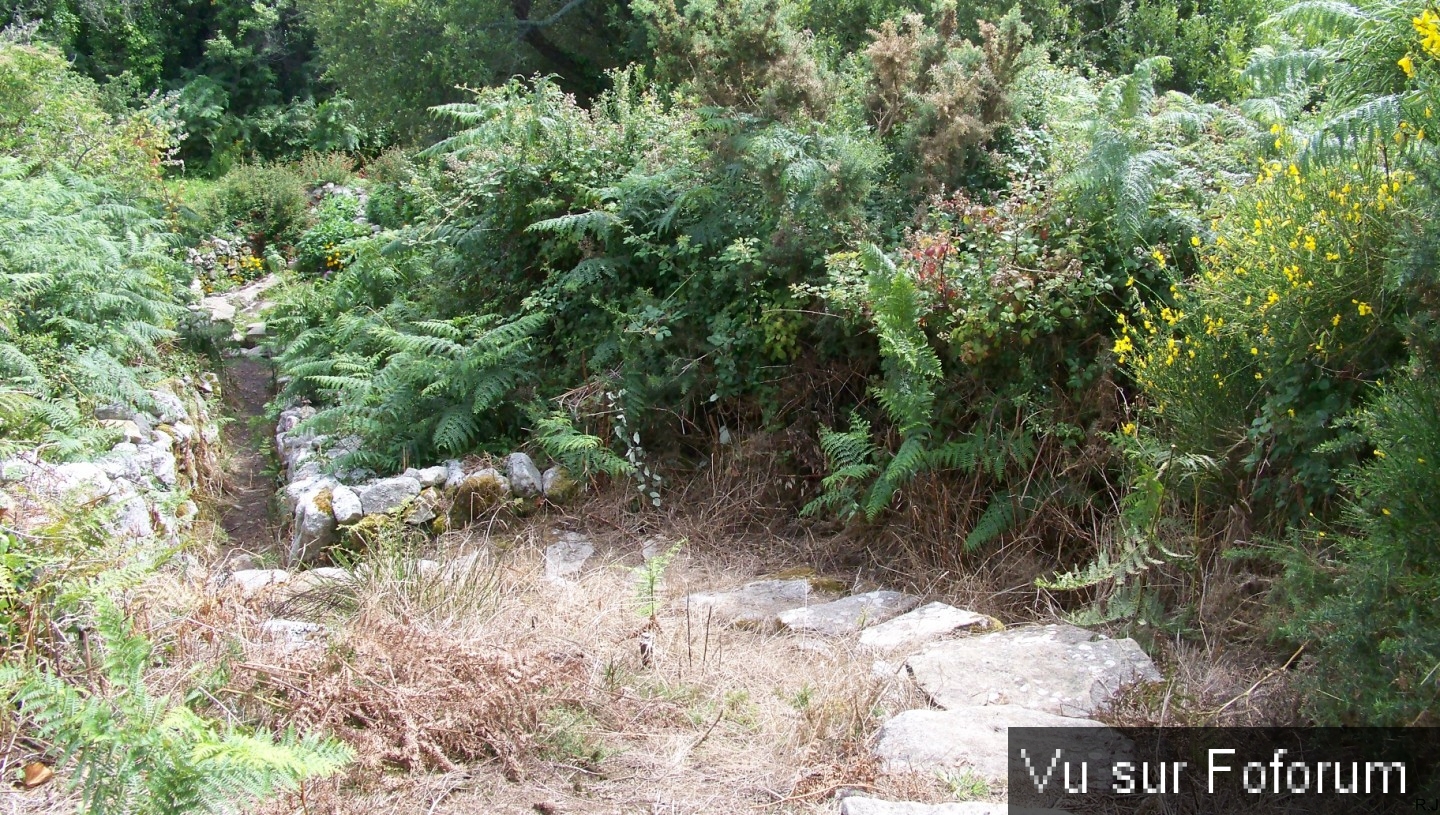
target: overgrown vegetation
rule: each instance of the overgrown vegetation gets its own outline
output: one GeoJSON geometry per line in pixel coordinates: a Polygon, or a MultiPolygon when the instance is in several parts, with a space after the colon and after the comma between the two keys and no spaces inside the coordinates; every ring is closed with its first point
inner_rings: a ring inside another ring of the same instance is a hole
{"type": "MultiPolygon", "coordinates": [[[[1161,643],[1233,643],[1276,663],[1303,648],[1307,715],[1322,723],[1428,725],[1440,703],[1440,622],[1431,611],[1438,521],[1428,495],[1440,449],[1435,149],[1440,12],[1415,0],[1036,3],[1022,8],[888,0],[645,0],[606,6],[588,3],[70,2],[8,3],[0,78],[0,453],[83,460],[113,441],[92,410],[113,401],[143,408],[153,383],[199,362],[185,353],[195,256],[220,242],[232,267],[198,283],[207,291],[277,273],[267,324],[287,402],[313,403],[312,430],[362,441],[336,465],[385,472],[529,444],[581,478],[629,481],[627,513],[663,510],[688,478],[717,480],[717,450],[775,450],[765,472],[782,485],[743,507],[812,530],[857,532],[955,574],[990,569],[1081,619],[1161,643]]],[[[89,768],[123,760],[121,744],[154,744],[144,778],[198,801],[263,794],[338,768],[344,752],[320,739],[210,723],[187,701],[153,692],[138,666],[156,653],[128,619],[122,586],[40,590],[45,572],[6,537],[3,606],[7,630],[44,605],[85,617],[101,634],[107,681],[65,672],[73,644],[28,641],[4,688],[33,711],[27,724],[89,768]],[[62,724],[111,716],[108,740],[87,751],[62,724]]],[[[519,722],[457,739],[439,715],[407,742],[398,718],[366,744],[392,762],[441,769],[495,755],[513,772],[548,727],[559,750],[600,748],[570,734],[588,711],[518,706],[519,722]]],[[[363,662],[308,672],[363,680],[384,663],[429,682],[418,645],[401,635],[352,645],[363,662]]],[[[313,686],[304,725],[338,733],[354,687],[313,686]]],[[[451,674],[483,686],[505,661],[465,645],[445,652],[451,674]]],[[[170,793],[134,780],[90,795],[140,811],[170,793]]],[[[518,701],[480,689],[467,703],[485,717],[518,701]]],[[[97,542],[58,531],[61,549],[97,542]]],[[[661,560],[647,576],[652,611],[661,560]]]]}

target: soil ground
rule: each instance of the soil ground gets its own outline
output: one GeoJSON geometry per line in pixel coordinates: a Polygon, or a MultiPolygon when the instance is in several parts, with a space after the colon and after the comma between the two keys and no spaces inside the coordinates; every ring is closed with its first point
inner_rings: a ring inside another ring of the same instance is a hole
{"type": "Polygon", "coordinates": [[[274,380],[271,365],[266,361],[241,357],[230,360],[223,370],[222,385],[228,422],[223,431],[225,449],[228,454],[224,469],[224,489],[218,506],[221,525],[226,532],[231,550],[256,554],[270,550],[277,539],[276,523],[270,512],[276,485],[265,454],[270,434],[262,419],[266,404],[272,396],[274,380]]]}

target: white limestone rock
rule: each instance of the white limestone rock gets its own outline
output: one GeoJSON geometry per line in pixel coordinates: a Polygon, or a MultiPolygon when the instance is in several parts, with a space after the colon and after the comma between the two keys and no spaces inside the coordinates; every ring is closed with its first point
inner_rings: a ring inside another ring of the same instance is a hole
{"type": "Polygon", "coordinates": [[[766,630],[773,629],[778,623],[777,614],[804,606],[809,600],[811,589],[808,579],[775,580],[752,581],[739,588],[725,591],[696,593],[687,596],[681,602],[688,605],[692,619],[702,624],[707,618],[718,624],[766,630]]]}
{"type": "Polygon", "coordinates": [[[972,611],[960,609],[941,602],[933,602],[866,629],[860,635],[859,642],[862,646],[882,651],[893,651],[918,646],[930,641],[942,638],[962,630],[976,630],[988,628],[991,624],[990,618],[972,611]]]}
{"type": "Polygon", "coordinates": [[[534,463],[530,456],[521,452],[514,452],[505,459],[506,473],[512,492],[520,498],[534,498],[543,494],[543,476],[534,463]]]}
{"type": "Polygon", "coordinates": [[[968,771],[991,783],[1004,782],[1008,776],[1008,728],[1013,727],[1072,727],[1097,729],[1094,751],[1103,758],[1116,752],[1101,755],[1106,749],[1125,745],[1119,736],[1099,722],[1089,719],[1065,717],[1011,705],[994,705],[941,711],[925,709],[904,711],[886,722],[879,730],[873,751],[885,773],[922,773],[968,771]]]}
{"type": "Polygon", "coordinates": [[[226,584],[237,587],[242,597],[248,599],[256,596],[270,588],[288,582],[290,575],[287,571],[278,569],[248,569],[232,572],[226,584]]]}
{"type": "Polygon", "coordinates": [[[1105,708],[1127,685],[1162,679],[1151,660],[1133,639],[1107,639],[1084,629],[1066,624],[1029,627],[935,643],[906,660],[917,682],[936,705],[948,709],[981,705],[1014,705],[1064,716],[1088,717],[1105,708]]]}
{"type": "Polygon", "coordinates": [[[581,534],[567,531],[561,535],[561,540],[545,549],[545,577],[552,581],[573,580],[583,569],[585,564],[593,555],[595,551],[593,544],[581,534]]]}
{"type": "Polygon", "coordinates": [[[795,631],[828,636],[837,636],[861,631],[871,625],[881,623],[915,607],[920,601],[916,597],[895,591],[881,590],[846,597],[832,602],[796,608],[779,613],[777,618],[782,627],[795,631]]]}
{"type": "Polygon", "coordinates": [[[334,488],[325,488],[304,494],[297,504],[293,518],[290,546],[288,552],[288,564],[308,564],[319,558],[326,548],[334,544],[337,537],[337,522],[332,510],[331,498],[334,488]]]}
{"type": "Polygon", "coordinates": [[[382,514],[398,509],[419,495],[422,487],[417,479],[404,476],[398,476],[384,479],[355,489],[360,499],[365,514],[382,514]]]}
{"type": "Polygon", "coordinates": [[[350,488],[342,484],[338,484],[332,489],[331,498],[332,512],[337,523],[341,525],[348,525],[359,521],[365,514],[359,496],[350,488]]]}

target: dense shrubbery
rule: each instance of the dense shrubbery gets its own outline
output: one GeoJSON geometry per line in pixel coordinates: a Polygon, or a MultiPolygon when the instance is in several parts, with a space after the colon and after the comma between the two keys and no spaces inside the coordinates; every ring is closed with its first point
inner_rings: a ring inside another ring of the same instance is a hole
{"type": "MultiPolygon", "coordinates": [[[[72,348],[99,349],[113,361],[148,358],[167,338],[169,308],[155,224],[109,205],[117,182],[89,188],[51,165],[90,175],[150,164],[120,188],[155,179],[168,120],[187,124],[186,155],[230,171],[199,206],[211,231],[237,232],[266,257],[295,259],[297,271],[272,318],[291,397],[316,402],[315,426],[367,437],[360,463],[380,470],[535,439],[616,475],[647,454],[682,464],[721,430],[781,430],[816,441],[783,464],[823,485],[794,506],[813,516],[879,524],[931,513],[957,540],[931,554],[964,561],[1024,541],[1065,601],[1110,621],[1149,620],[1185,634],[1198,589],[1239,539],[1271,557],[1281,635],[1313,644],[1319,682],[1374,691],[1354,720],[1409,723],[1435,708],[1435,621],[1422,610],[1434,523],[1414,486],[1428,476],[1437,340],[1432,123],[1440,61],[1440,16],[1417,3],[1113,0],[1070,6],[827,0],[637,0],[612,14],[588,5],[300,2],[174,14],[216,14],[205,55],[170,58],[154,25],[162,11],[139,3],[133,53],[70,7],[55,3],[45,28],[99,78],[124,61],[140,88],[180,91],[116,119],[100,111],[102,91],[67,73],[53,52],[11,46],[0,61],[0,103],[40,114],[6,135],[5,150],[49,164],[38,175],[8,168],[0,188],[13,201],[15,240],[40,236],[72,263],[33,278],[17,271],[2,296],[50,322],[7,329],[7,362],[23,369],[31,413],[6,414],[31,442],[90,393],[72,348]],[[311,187],[349,181],[352,165],[330,150],[352,154],[378,235],[355,221],[357,199],[337,195],[312,208],[311,187]],[[120,243],[121,286],[83,295],[91,256],[120,243]],[[317,98],[299,11],[314,28],[326,76],[348,95],[317,98]],[[372,152],[391,136],[444,136],[426,149],[372,152]],[[306,158],[297,168],[239,161],[255,154],[306,158]],[[243,66],[288,52],[269,75],[243,76],[243,66]],[[561,74],[468,89],[536,68],[561,74]],[[1165,592],[1130,573],[1173,570],[1165,592]],[[618,439],[607,459],[594,439],[618,439]]],[[[1341,720],[1348,711],[1316,701],[1316,715],[1341,720]]]]}

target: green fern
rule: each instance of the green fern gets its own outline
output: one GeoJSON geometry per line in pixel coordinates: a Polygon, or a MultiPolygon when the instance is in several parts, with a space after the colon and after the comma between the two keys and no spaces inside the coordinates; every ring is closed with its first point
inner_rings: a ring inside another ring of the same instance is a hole
{"type": "Polygon", "coordinates": [[[533,440],[550,458],[561,463],[569,472],[583,479],[595,473],[601,473],[616,478],[632,474],[634,467],[629,462],[606,447],[604,440],[599,437],[578,431],[568,415],[562,412],[556,412],[537,420],[533,440]]]}
{"type": "Polygon", "coordinates": [[[649,558],[646,562],[633,570],[636,580],[637,610],[639,614],[653,620],[663,604],[661,589],[663,585],[665,573],[673,560],[680,552],[688,541],[682,538],[674,543],[670,548],[649,558]]]}
{"type": "Polygon", "coordinates": [[[119,194],[108,186],[58,171],[38,172],[10,158],[0,158],[0,372],[9,387],[0,414],[0,447],[41,446],[56,458],[88,453],[105,440],[81,409],[93,402],[119,402],[142,407],[148,400],[144,389],[161,375],[161,350],[176,337],[174,327],[184,312],[166,279],[176,266],[168,256],[169,237],[160,223],[139,210],[119,203],[119,194]]]}
{"type": "Polygon", "coordinates": [[[112,814],[177,815],[194,812],[229,813],[310,780],[335,774],[354,758],[349,747],[317,736],[299,737],[289,732],[278,738],[263,732],[248,733],[204,720],[184,706],[153,695],[144,679],[153,652],[150,643],[132,630],[130,622],[107,595],[95,598],[94,626],[100,682],[93,688],[80,688],[39,667],[0,666],[0,689],[9,704],[19,705],[24,721],[73,765],[72,781],[81,791],[87,812],[112,814]]]}
{"type": "Polygon", "coordinates": [[[863,484],[880,470],[873,462],[879,451],[872,439],[870,424],[858,416],[851,416],[850,431],[837,431],[825,426],[820,429],[819,442],[828,464],[830,473],[821,481],[822,493],[803,507],[801,511],[802,516],[829,514],[847,522],[862,510],[858,499],[863,484]]]}

